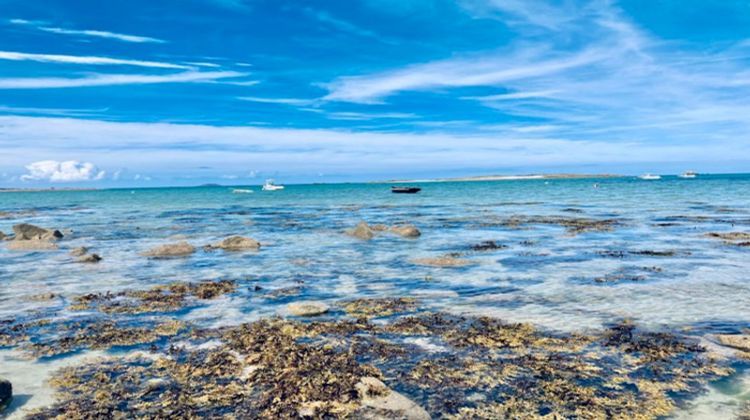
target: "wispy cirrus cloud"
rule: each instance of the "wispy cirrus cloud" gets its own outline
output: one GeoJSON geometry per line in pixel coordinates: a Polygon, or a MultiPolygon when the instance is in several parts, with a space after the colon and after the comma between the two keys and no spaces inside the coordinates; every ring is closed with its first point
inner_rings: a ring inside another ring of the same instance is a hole
{"type": "Polygon", "coordinates": [[[93,74],[82,77],[73,78],[55,77],[4,78],[0,78],[0,89],[45,89],[66,88],[108,86],[174,83],[214,83],[223,79],[243,77],[248,74],[231,71],[206,72],[189,71],[180,73],[161,75],[133,74],[93,74]]]}
{"type": "MultiPolygon", "coordinates": [[[[468,100],[493,110],[512,128],[520,118],[543,130],[532,129],[524,133],[538,137],[605,139],[609,141],[625,141],[637,139],[654,143],[716,141],[750,130],[750,124],[744,115],[748,111],[747,98],[750,94],[750,70],[747,65],[748,47],[741,42],[723,45],[680,43],[662,40],[642,29],[610,0],[584,0],[559,3],[540,0],[516,1],[477,0],[472,2],[486,13],[496,13],[500,16],[513,15],[519,33],[503,51],[465,53],[442,60],[412,64],[384,72],[341,77],[327,84],[326,100],[367,104],[382,103],[403,93],[430,92],[450,100],[468,100]],[[453,93],[471,88],[471,95],[453,93]]],[[[483,130],[483,124],[477,123],[462,128],[483,130]]]]}
{"type": "Polygon", "coordinates": [[[236,98],[243,101],[263,103],[272,104],[278,104],[296,106],[308,106],[318,101],[316,100],[307,99],[285,98],[272,98],[268,97],[246,96],[236,98]]]}
{"type": "Polygon", "coordinates": [[[113,32],[97,30],[86,30],[68,29],[59,27],[47,26],[38,22],[21,19],[12,19],[8,22],[15,24],[28,26],[40,31],[51,33],[67,35],[91,37],[110,39],[132,43],[166,43],[166,41],[161,39],[150,37],[125,34],[113,32]]]}
{"type": "Polygon", "coordinates": [[[480,86],[497,86],[516,80],[539,77],[591,64],[606,57],[603,51],[596,49],[588,49],[572,54],[550,57],[550,53],[541,49],[518,51],[514,53],[495,53],[487,55],[446,60],[410,66],[406,68],[373,75],[353,76],[343,77],[325,85],[329,91],[324,100],[360,103],[380,103],[387,97],[403,91],[422,91],[434,89],[480,86]]]}
{"type": "Polygon", "coordinates": [[[20,52],[4,51],[0,51],[0,60],[19,61],[29,61],[45,63],[71,64],[86,65],[116,65],[153,68],[174,69],[191,69],[192,66],[164,62],[140,60],[122,59],[94,56],[82,56],[51,54],[41,54],[20,52]]]}

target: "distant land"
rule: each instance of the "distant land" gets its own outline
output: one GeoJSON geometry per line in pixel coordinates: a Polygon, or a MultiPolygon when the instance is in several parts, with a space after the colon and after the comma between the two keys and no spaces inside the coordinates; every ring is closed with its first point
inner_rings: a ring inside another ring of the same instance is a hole
{"type": "Polygon", "coordinates": [[[401,180],[396,180],[376,181],[373,183],[410,183],[445,182],[463,182],[486,181],[516,180],[549,179],[578,179],[601,178],[617,178],[624,177],[624,175],[610,174],[570,174],[561,173],[557,174],[539,174],[517,175],[486,175],[462,177],[448,178],[421,179],[401,180]]]}

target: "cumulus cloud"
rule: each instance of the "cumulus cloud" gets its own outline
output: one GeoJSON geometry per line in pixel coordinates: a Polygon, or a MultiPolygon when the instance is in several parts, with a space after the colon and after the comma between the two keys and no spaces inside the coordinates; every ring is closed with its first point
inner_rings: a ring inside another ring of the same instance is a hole
{"type": "Polygon", "coordinates": [[[47,160],[35,162],[25,166],[28,172],[20,178],[25,181],[73,182],[101,180],[105,175],[105,171],[98,169],[94,164],[89,162],[69,161],[62,161],[47,160]]]}

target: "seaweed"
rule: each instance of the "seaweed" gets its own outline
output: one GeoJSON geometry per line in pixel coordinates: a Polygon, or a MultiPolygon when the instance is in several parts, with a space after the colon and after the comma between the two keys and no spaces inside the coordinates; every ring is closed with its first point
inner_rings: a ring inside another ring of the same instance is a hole
{"type": "Polygon", "coordinates": [[[157,286],[147,290],[133,291],[127,291],[119,293],[106,292],[81,295],[74,298],[69,309],[79,311],[95,309],[105,314],[138,314],[160,312],[172,312],[184,308],[196,299],[207,300],[213,299],[232,292],[236,291],[236,282],[229,280],[219,280],[194,283],[173,283],[162,286],[157,286]]]}

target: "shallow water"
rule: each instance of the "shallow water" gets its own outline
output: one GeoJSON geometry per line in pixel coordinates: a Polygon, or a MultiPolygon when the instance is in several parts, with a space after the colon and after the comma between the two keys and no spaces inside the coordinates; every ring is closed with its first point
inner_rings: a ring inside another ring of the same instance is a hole
{"type": "MultiPolygon", "coordinates": [[[[425,308],[463,314],[490,315],[510,321],[529,322],[548,330],[575,331],[598,328],[626,318],[645,328],[687,331],[697,336],[715,333],[737,333],[750,326],[750,247],[733,246],[705,236],[709,232],[750,231],[750,176],[704,176],[691,180],[666,177],[658,182],[633,179],[539,180],[421,184],[423,191],[416,195],[391,194],[387,184],[291,185],[282,191],[232,194],[232,188],[217,187],[18,193],[0,193],[0,211],[11,215],[0,218],[0,231],[9,233],[13,224],[24,222],[66,231],[60,252],[15,253],[0,245],[0,320],[32,316],[39,312],[54,319],[78,316],[66,309],[69,297],[91,292],[143,289],[170,282],[224,279],[242,280],[244,286],[235,293],[179,313],[181,319],[209,327],[234,325],[282,313],[285,305],[294,300],[320,300],[330,303],[357,297],[416,296],[425,308]],[[264,245],[259,252],[235,253],[199,251],[187,258],[154,261],[139,254],[154,246],[184,239],[199,247],[233,234],[252,236],[264,245]],[[367,242],[343,234],[362,220],[372,224],[414,223],[423,235],[414,240],[383,233],[367,242]],[[612,219],[618,223],[611,230],[574,232],[544,217],[612,219]],[[472,264],[455,268],[427,267],[413,263],[414,259],[448,254],[459,253],[472,264]],[[105,259],[96,265],[75,264],[65,249],[85,245],[105,259]],[[264,291],[300,287],[297,295],[268,299],[250,287],[257,285],[264,291]],[[473,252],[472,246],[490,239],[506,248],[473,252]],[[63,296],[41,304],[28,297],[51,292],[63,296]],[[508,217],[533,217],[530,223],[508,224],[508,217]]],[[[13,380],[17,397],[10,417],[21,416],[25,410],[51,402],[43,379],[53,370],[82,358],[86,353],[39,362],[24,360],[15,350],[0,350],[0,376],[13,380]]],[[[711,386],[710,391],[676,414],[681,418],[711,417],[711,413],[730,413],[749,393],[747,374],[742,371],[733,377],[734,387],[711,386]]]]}

